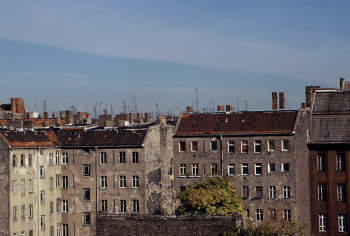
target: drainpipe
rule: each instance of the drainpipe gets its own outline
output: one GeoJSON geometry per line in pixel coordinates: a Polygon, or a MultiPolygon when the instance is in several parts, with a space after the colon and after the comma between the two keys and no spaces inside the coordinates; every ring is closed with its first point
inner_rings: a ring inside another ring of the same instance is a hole
{"type": "Polygon", "coordinates": [[[40,213],[40,208],[41,204],[40,199],[40,193],[39,188],[40,190],[39,186],[40,178],[39,174],[40,170],[39,165],[39,156],[40,148],[38,148],[37,153],[36,161],[37,177],[37,199],[38,203],[37,220],[38,218],[37,223],[38,221],[37,226],[37,230],[38,234],[37,235],[39,236],[40,234],[40,220],[41,222],[40,213]]]}
{"type": "Polygon", "coordinates": [[[222,135],[219,136],[220,144],[220,158],[221,172],[221,176],[223,176],[223,148],[222,135]]]}
{"type": "Polygon", "coordinates": [[[96,190],[96,200],[95,209],[96,207],[95,212],[95,227],[97,227],[97,221],[98,205],[98,172],[97,174],[98,170],[98,159],[97,146],[95,146],[95,174],[96,190]]]}

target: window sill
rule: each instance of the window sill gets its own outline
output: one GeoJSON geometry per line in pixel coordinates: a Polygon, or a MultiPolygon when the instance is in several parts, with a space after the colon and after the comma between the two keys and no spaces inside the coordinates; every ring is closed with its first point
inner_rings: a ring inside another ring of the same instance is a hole
{"type": "Polygon", "coordinates": [[[186,178],[186,175],[179,175],[178,178],[186,178]]]}
{"type": "Polygon", "coordinates": [[[192,175],[188,176],[188,178],[200,178],[200,176],[198,175],[192,175]]]}

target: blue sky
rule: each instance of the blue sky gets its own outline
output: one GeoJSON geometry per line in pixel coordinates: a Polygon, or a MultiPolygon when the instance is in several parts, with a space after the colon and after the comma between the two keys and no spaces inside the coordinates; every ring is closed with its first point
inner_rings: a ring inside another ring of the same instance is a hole
{"type": "Polygon", "coordinates": [[[202,1],[180,0],[176,1],[154,0],[117,0],[33,1],[2,0],[0,4],[0,100],[6,104],[11,97],[22,97],[30,110],[34,110],[35,100],[38,111],[42,112],[42,101],[47,101],[47,110],[51,112],[65,110],[74,103],[80,111],[85,111],[85,102],[91,114],[96,103],[112,104],[114,112],[121,112],[123,100],[129,106],[135,97],[139,112],[155,111],[157,102],[161,112],[173,111],[176,115],[188,105],[193,105],[195,101],[195,88],[199,89],[199,108],[211,109],[213,104],[232,104],[236,108],[238,93],[238,108],[243,111],[247,100],[248,110],[271,110],[271,91],[285,91],[288,109],[298,109],[304,100],[305,86],[315,84],[325,87],[339,87],[339,77],[350,81],[350,1],[224,1],[202,1]]]}

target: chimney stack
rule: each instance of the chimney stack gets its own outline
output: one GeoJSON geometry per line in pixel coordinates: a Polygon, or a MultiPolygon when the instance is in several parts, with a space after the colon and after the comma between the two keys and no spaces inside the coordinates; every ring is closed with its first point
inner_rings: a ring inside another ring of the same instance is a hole
{"type": "Polygon", "coordinates": [[[345,79],[344,78],[340,78],[340,91],[343,91],[345,79]]]}
{"type": "Polygon", "coordinates": [[[285,108],[285,101],[284,92],[279,92],[279,108],[280,110],[284,110],[285,108]]]}
{"type": "Polygon", "coordinates": [[[217,112],[224,112],[224,105],[217,105],[217,112]]]}
{"type": "Polygon", "coordinates": [[[272,110],[278,110],[278,97],[277,92],[272,92],[272,110]]]}
{"type": "Polygon", "coordinates": [[[48,112],[44,112],[44,118],[47,119],[48,119],[48,112]]]}
{"type": "Polygon", "coordinates": [[[192,113],[193,111],[193,110],[192,106],[187,106],[186,109],[187,113],[192,113]]]}
{"type": "Polygon", "coordinates": [[[233,110],[232,105],[226,105],[226,112],[233,112],[233,110]]]}

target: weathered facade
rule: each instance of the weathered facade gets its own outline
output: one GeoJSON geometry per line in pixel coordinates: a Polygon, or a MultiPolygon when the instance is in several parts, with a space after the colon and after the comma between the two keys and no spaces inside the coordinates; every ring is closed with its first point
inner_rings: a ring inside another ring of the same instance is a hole
{"type": "Polygon", "coordinates": [[[349,220],[350,214],[349,210],[350,198],[350,175],[349,175],[350,161],[350,85],[341,78],[339,90],[328,90],[322,89],[313,91],[312,96],[312,102],[310,106],[311,115],[310,120],[309,154],[310,170],[310,187],[311,215],[312,233],[315,235],[347,235],[349,231],[349,220]]]}
{"type": "Polygon", "coordinates": [[[244,207],[248,216],[257,221],[263,221],[268,211],[278,208],[282,209],[286,218],[296,215],[304,222],[310,222],[308,187],[308,152],[306,142],[307,114],[305,110],[293,111],[253,112],[240,113],[220,112],[214,114],[198,114],[188,113],[182,114],[175,131],[174,140],[174,166],[175,189],[177,194],[188,185],[212,176],[231,176],[237,191],[244,200],[244,207]]]}

